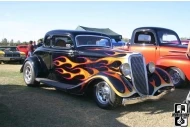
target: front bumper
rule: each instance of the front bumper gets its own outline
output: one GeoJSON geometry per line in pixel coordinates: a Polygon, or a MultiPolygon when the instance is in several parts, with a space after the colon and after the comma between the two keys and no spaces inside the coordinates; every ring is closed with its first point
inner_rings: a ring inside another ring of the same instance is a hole
{"type": "Polygon", "coordinates": [[[0,57],[0,61],[20,61],[25,60],[26,57],[0,57]]]}
{"type": "Polygon", "coordinates": [[[123,98],[122,104],[125,105],[129,103],[129,101],[144,101],[152,99],[156,99],[154,98],[159,99],[169,93],[173,92],[175,90],[172,86],[172,88],[164,90],[161,91],[159,95],[156,96],[152,95],[147,95],[139,96],[137,93],[132,96],[128,98],[123,98]]]}

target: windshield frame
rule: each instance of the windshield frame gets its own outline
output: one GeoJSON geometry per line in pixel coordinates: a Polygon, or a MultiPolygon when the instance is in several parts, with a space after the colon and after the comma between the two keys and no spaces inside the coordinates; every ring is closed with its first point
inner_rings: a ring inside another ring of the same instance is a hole
{"type": "Polygon", "coordinates": [[[106,36],[94,35],[86,35],[82,34],[84,35],[79,35],[75,36],[76,47],[98,47],[111,48],[113,47],[112,43],[110,38],[106,36]],[[109,43],[110,41],[110,46],[102,46],[98,45],[100,46],[96,45],[78,45],[78,41],[77,38],[81,36],[85,36],[88,37],[89,36],[100,37],[106,39],[108,39],[109,43]]]}
{"type": "Polygon", "coordinates": [[[155,31],[157,32],[156,33],[158,41],[160,45],[182,45],[181,42],[181,41],[178,35],[175,31],[164,29],[159,29],[155,31]],[[168,34],[172,34],[172,35],[176,36],[178,43],[174,43],[170,42],[166,43],[162,43],[160,40],[160,37],[159,32],[168,32],[168,34]]]}

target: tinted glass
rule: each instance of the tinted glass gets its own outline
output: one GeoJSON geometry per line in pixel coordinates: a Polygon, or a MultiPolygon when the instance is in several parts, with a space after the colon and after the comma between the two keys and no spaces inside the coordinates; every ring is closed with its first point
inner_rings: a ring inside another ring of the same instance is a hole
{"type": "Polygon", "coordinates": [[[111,47],[111,43],[109,38],[101,36],[97,36],[93,35],[94,36],[90,35],[89,36],[87,35],[83,35],[85,36],[81,35],[76,37],[77,46],[97,46],[101,47],[99,46],[104,47],[111,47]]]}
{"type": "Polygon", "coordinates": [[[53,39],[53,44],[55,47],[59,47],[70,48],[73,44],[73,43],[70,37],[66,36],[55,36],[53,39]]]}

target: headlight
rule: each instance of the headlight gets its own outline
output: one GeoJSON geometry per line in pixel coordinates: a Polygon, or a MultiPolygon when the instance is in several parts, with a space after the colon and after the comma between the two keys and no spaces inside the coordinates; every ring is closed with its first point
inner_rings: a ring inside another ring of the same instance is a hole
{"type": "Polygon", "coordinates": [[[149,73],[153,73],[155,70],[155,64],[153,62],[149,62],[147,65],[147,69],[149,73]]]}
{"type": "Polygon", "coordinates": [[[121,65],[120,68],[121,73],[126,77],[127,76],[131,74],[130,67],[128,63],[125,63],[121,65]]]}
{"type": "Polygon", "coordinates": [[[21,54],[22,57],[25,57],[25,54],[21,54]]]}
{"type": "Polygon", "coordinates": [[[24,52],[20,52],[20,55],[21,57],[25,57],[26,56],[24,52]]]}

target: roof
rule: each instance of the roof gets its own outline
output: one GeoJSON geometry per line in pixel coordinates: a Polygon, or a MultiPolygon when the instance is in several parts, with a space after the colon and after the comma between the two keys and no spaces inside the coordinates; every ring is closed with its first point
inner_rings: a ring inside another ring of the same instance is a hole
{"type": "Polygon", "coordinates": [[[91,31],[103,33],[113,38],[114,39],[122,39],[122,35],[119,34],[115,32],[108,28],[95,28],[80,26],[79,25],[76,29],[76,30],[91,31]]]}
{"type": "Polygon", "coordinates": [[[84,31],[70,30],[52,30],[48,32],[47,31],[46,35],[54,35],[69,34],[74,36],[79,35],[84,35],[82,34],[87,35],[100,35],[104,36],[109,37],[108,35],[101,33],[89,31],[84,31]]]}
{"type": "Polygon", "coordinates": [[[140,29],[147,29],[158,30],[162,30],[160,29],[164,30],[168,30],[173,31],[173,30],[165,28],[159,27],[138,27],[140,28],[136,28],[135,30],[140,29]]]}

